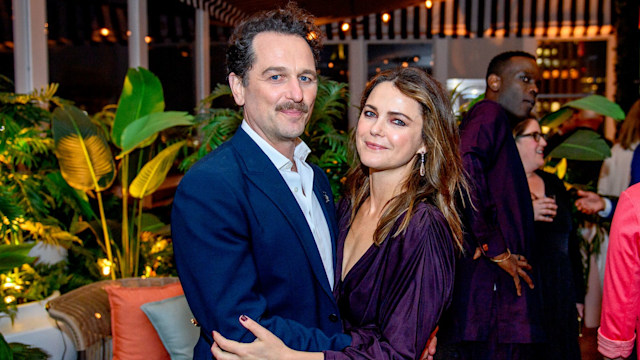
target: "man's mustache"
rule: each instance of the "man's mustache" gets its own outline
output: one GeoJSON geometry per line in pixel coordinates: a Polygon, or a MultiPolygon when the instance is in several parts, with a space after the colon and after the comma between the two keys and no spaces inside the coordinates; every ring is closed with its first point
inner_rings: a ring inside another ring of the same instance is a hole
{"type": "Polygon", "coordinates": [[[306,113],[309,111],[309,107],[304,103],[288,102],[286,103],[277,105],[275,109],[276,111],[289,110],[295,110],[300,111],[304,113],[306,113]]]}

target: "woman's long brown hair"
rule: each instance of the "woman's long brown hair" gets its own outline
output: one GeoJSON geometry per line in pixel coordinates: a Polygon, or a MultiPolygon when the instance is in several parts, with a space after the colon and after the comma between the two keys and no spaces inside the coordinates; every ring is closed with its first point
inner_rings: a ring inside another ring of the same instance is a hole
{"type": "MultiPolygon", "coordinates": [[[[383,71],[371,79],[364,90],[360,105],[362,110],[369,96],[375,87],[384,82],[390,82],[404,95],[417,101],[421,107],[423,120],[422,137],[427,149],[425,156],[425,177],[419,175],[420,161],[419,156],[415,157],[411,172],[404,182],[402,192],[393,198],[386,204],[374,234],[374,241],[378,246],[390,234],[395,223],[403,214],[407,214],[393,235],[394,237],[404,233],[410,221],[416,206],[420,201],[434,204],[443,214],[453,235],[456,246],[461,249],[463,233],[461,217],[457,209],[460,200],[468,197],[468,186],[459,151],[459,135],[458,128],[447,93],[438,82],[421,69],[409,67],[383,71]]],[[[357,211],[369,195],[369,169],[362,164],[353,147],[355,142],[351,140],[353,155],[353,165],[347,174],[346,187],[347,195],[352,205],[351,223],[357,211]]]]}

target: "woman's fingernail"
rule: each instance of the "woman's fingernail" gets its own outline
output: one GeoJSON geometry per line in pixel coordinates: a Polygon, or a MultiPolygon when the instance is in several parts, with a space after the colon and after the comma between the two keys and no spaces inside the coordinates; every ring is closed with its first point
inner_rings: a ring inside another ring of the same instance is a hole
{"type": "Polygon", "coordinates": [[[247,321],[248,319],[246,315],[241,315],[240,318],[241,321],[247,321]]]}

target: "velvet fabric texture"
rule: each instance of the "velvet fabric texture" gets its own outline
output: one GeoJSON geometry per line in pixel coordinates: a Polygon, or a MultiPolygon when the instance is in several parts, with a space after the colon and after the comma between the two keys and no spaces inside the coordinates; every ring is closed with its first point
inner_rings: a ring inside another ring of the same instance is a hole
{"type": "MultiPolygon", "coordinates": [[[[453,288],[455,259],[453,238],[443,215],[435,206],[421,203],[416,208],[405,234],[392,237],[402,218],[397,221],[390,235],[378,246],[372,245],[350,270],[342,281],[337,271],[335,292],[345,326],[345,331],[352,336],[352,344],[341,352],[325,351],[325,359],[418,359],[422,352],[443,311],[449,303],[453,288]]],[[[342,201],[340,208],[337,269],[342,269],[344,242],[348,232],[351,210],[346,201],[342,201]]]]}

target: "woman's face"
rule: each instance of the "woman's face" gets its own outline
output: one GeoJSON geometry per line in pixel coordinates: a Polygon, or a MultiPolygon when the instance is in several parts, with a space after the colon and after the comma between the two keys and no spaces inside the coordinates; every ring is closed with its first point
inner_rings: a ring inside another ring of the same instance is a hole
{"type": "Polygon", "coordinates": [[[516,137],[516,144],[526,173],[532,172],[544,165],[544,158],[543,151],[547,143],[543,136],[542,137],[541,129],[538,123],[535,119],[531,119],[527,124],[527,125],[522,133],[516,137]],[[536,141],[536,137],[538,137],[538,141],[536,141]]]}
{"type": "Polygon", "coordinates": [[[382,82],[375,87],[370,94],[361,112],[356,131],[356,148],[362,164],[368,167],[371,171],[400,170],[403,175],[409,172],[416,154],[425,150],[422,138],[423,119],[420,104],[415,100],[404,95],[390,82],[382,82]]]}

